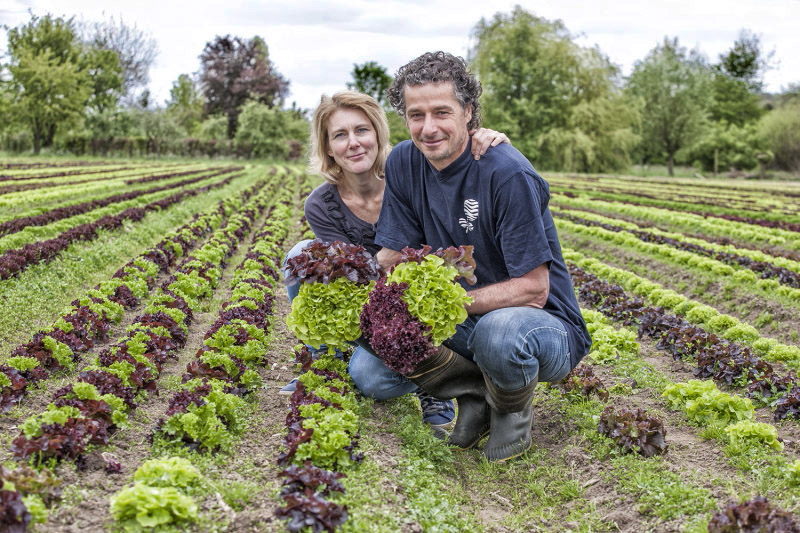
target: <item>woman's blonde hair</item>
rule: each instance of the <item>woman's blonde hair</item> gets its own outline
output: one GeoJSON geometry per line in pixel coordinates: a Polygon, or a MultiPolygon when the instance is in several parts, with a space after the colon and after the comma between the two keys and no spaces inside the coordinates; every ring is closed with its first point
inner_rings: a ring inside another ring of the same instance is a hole
{"type": "Polygon", "coordinates": [[[323,176],[326,181],[335,185],[339,183],[343,173],[342,169],[328,153],[330,146],[327,133],[328,122],[333,113],[340,109],[354,109],[362,111],[369,119],[376,132],[378,149],[378,154],[372,169],[374,176],[379,179],[383,179],[385,162],[391,149],[389,142],[389,126],[383,109],[373,97],[354,91],[343,91],[335,93],[331,98],[323,94],[320,104],[313,114],[310,142],[309,172],[323,176]]]}

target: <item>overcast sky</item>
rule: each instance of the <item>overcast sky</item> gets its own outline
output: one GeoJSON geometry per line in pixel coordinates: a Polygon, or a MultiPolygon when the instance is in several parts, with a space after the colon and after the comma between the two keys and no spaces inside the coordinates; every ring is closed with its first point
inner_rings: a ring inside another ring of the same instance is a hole
{"type": "MultiPolygon", "coordinates": [[[[634,62],[642,58],[666,36],[677,36],[684,47],[698,48],[713,61],[730,47],[744,27],[759,35],[765,51],[774,50],[775,68],[765,74],[765,88],[773,93],[800,81],[800,0],[599,0],[551,0],[506,2],[502,0],[415,0],[395,1],[351,0],[337,3],[329,0],[282,0],[172,1],[138,0],[125,3],[103,0],[0,0],[0,25],[16,26],[29,21],[29,10],[38,15],[49,13],[90,21],[108,19],[111,15],[150,34],[158,42],[159,54],[150,74],[150,88],[158,104],[163,105],[173,81],[182,73],[196,73],[199,67],[198,57],[206,43],[218,35],[230,34],[242,37],[262,36],[268,44],[270,57],[280,73],[291,82],[287,106],[294,100],[299,107],[314,108],[321,94],[342,90],[351,78],[353,64],[373,60],[386,67],[392,75],[397,68],[423,52],[440,49],[466,57],[472,30],[481,17],[490,18],[497,12],[510,12],[516,3],[539,16],[552,20],[560,18],[582,46],[596,45],[629,75],[634,62]]],[[[0,52],[5,53],[5,30],[0,33],[0,52]]]]}

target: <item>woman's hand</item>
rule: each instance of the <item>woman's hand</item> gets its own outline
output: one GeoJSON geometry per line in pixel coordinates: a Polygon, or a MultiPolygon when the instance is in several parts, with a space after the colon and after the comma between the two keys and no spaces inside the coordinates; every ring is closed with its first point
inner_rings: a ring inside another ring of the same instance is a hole
{"type": "Polygon", "coordinates": [[[477,130],[472,130],[468,133],[472,136],[471,150],[475,160],[479,160],[482,155],[484,155],[490,146],[496,146],[499,144],[504,143],[511,144],[509,138],[503,133],[493,130],[485,128],[481,128],[477,130]]]}

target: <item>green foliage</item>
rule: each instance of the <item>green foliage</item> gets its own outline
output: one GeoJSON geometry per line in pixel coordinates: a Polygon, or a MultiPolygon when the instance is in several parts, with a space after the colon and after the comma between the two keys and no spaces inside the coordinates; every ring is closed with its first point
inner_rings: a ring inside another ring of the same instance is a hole
{"type": "Polygon", "coordinates": [[[679,46],[678,40],[665,38],[664,42],[652,50],[645,59],[637,62],[628,81],[627,91],[632,96],[639,99],[642,105],[642,115],[640,126],[647,157],[656,161],[665,156],[668,162],[669,175],[673,175],[674,158],[677,152],[683,148],[689,147],[701,132],[705,123],[710,91],[708,70],[698,57],[686,53],[685,48],[679,46]]]}
{"type": "Polygon", "coordinates": [[[748,90],[756,93],[760,91],[762,87],[761,77],[768,66],[772,53],[764,54],[762,50],[759,36],[743,28],[731,49],[719,57],[720,61],[716,68],[721,72],[732,79],[745,84],[748,90]]]}
{"type": "Polygon", "coordinates": [[[212,115],[200,122],[197,128],[196,137],[202,140],[211,140],[223,143],[228,141],[227,134],[227,118],[223,115],[212,115]]]}
{"type": "Polygon", "coordinates": [[[201,478],[201,474],[188,459],[180,457],[164,457],[149,460],[142,464],[136,471],[134,475],[134,482],[154,487],[175,487],[185,490],[197,485],[201,478]]]}
{"type": "Polygon", "coordinates": [[[206,404],[202,406],[193,405],[189,407],[188,412],[176,414],[169,418],[161,427],[161,435],[165,440],[167,444],[180,445],[187,439],[191,442],[198,443],[206,450],[228,449],[233,441],[233,437],[227,429],[224,422],[216,413],[215,406],[206,404]]]}
{"type": "Polygon", "coordinates": [[[386,111],[386,116],[390,132],[389,143],[393,146],[405,140],[409,140],[411,138],[410,133],[403,119],[395,111],[386,111]]]}
{"type": "Polygon", "coordinates": [[[81,43],[79,39],[72,19],[56,18],[48,14],[43,17],[32,15],[28,23],[8,30],[9,71],[11,75],[9,82],[12,117],[29,128],[32,135],[34,152],[38,154],[42,146],[51,146],[57,130],[81,118],[87,106],[98,111],[115,106],[121,86],[121,66],[116,52],[81,43]]]}
{"type": "Polygon", "coordinates": [[[800,171],[800,98],[791,103],[774,109],[761,118],[758,126],[760,135],[765,139],[766,145],[774,155],[773,165],[777,168],[789,171],[800,171]]]}
{"type": "Polygon", "coordinates": [[[760,104],[760,99],[757,93],[751,92],[746,82],[732,78],[722,73],[716,73],[713,77],[711,82],[712,98],[709,109],[710,117],[713,121],[718,121],[737,126],[741,126],[758,120],[764,112],[760,104]]]}
{"type": "MultiPolygon", "coordinates": [[[[189,442],[198,443],[203,450],[212,451],[218,449],[227,450],[233,442],[233,435],[240,433],[244,426],[244,400],[237,396],[223,392],[226,383],[212,380],[212,390],[204,399],[205,403],[200,406],[193,404],[188,407],[186,412],[176,414],[169,418],[161,427],[160,437],[169,445],[179,445],[189,442]]],[[[191,391],[199,384],[199,380],[193,380],[184,384],[184,388],[191,391]]]]}
{"type": "Polygon", "coordinates": [[[638,140],[632,129],[638,118],[637,104],[629,101],[616,89],[614,82],[618,74],[616,67],[596,48],[583,48],[577,45],[563,23],[538,17],[517,6],[511,14],[498,13],[490,20],[481,19],[472,32],[477,43],[470,53],[472,65],[483,86],[482,102],[487,126],[507,133],[517,148],[539,167],[575,171],[592,172],[621,170],[630,164],[629,154],[638,140]]]}
{"type": "Polygon", "coordinates": [[[778,451],[783,450],[783,443],[778,440],[777,429],[774,425],[746,420],[725,427],[725,432],[732,446],[742,446],[763,445],[768,446],[778,451]]]}
{"type": "Polygon", "coordinates": [[[76,363],[74,357],[74,353],[70,347],[63,343],[55,340],[55,339],[49,336],[42,337],[42,344],[50,351],[52,356],[58,363],[62,367],[70,371],[76,369],[76,363]]]}
{"type": "Polygon", "coordinates": [[[188,272],[178,272],[175,276],[176,279],[168,286],[170,290],[184,298],[189,306],[194,310],[198,309],[199,304],[198,300],[210,296],[213,291],[212,285],[210,281],[202,276],[196,271],[193,270],[188,272]]]}
{"type": "Polygon", "coordinates": [[[86,104],[92,111],[101,112],[115,108],[119,99],[123,81],[122,76],[122,67],[117,51],[92,47],[88,47],[81,57],[80,66],[87,73],[90,84],[92,90],[86,104]]]}
{"type": "Polygon", "coordinates": [[[715,153],[718,171],[726,171],[732,168],[745,170],[755,168],[758,164],[757,155],[763,151],[765,143],[758,133],[756,124],[752,120],[750,124],[739,125],[726,122],[718,122],[710,124],[690,149],[688,155],[699,167],[706,171],[714,171],[715,153]]]}
{"type": "Polygon", "coordinates": [[[357,91],[371,96],[381,104],[386,106],[386,91],[391,84],[393,80],[384,67],[374,61],[369,61],[360,65],[354,64],[351,74],[353,81],[347,83],[348,89],[357,91]]]}
{"type": "Polygon", "coordinates": [[[268,339],[264,331],[255,326],[244,321],[236,319],[218,329],[212,336],[204,340],[203,344],[207,346],[229,354],[234,355],[246,363],[262,361],[268,348],[268,339]],[[245,330],[250,338],[244,345],[239,346],[235,345],[236,341],[236,336],[241,328],[245,330]]]}
{"type": "Polygon", "coordinates": [[[197,506],[193,499],[183,494],[174,487],[155,487],[139,484],[133,486],[123,489],[111,498],[111,513],[118,524],[127,531],[139,532],[150,531],[155,528],[173,524],[178,525],[197,520],[197,506]]]}
{"type": "Polygon", "coordinates": [[[296,112],[277,109],[254,101],[250,101],[243,105],[238,118],[239,122],[239,127],[234,138],[234,146],[241,152],[253,157],[268,158],[287,158],[290,154],[290,141],[304,142],[308,136],[308,122],[296,112]]]}
{"type": "Polygon", "coordinates": [[[790,463],[786,467],[786,474],[790,482],[794,485],[800,486],[800,458],[790,463]]]}
{"type": "Polygon", "coordinates": [[[188,74],[180,74],[178,78],[173,83],[170,93],[170,98],[167,102],[167,112],[172,115],[177,123],[188,133],[193,134],[199,128],[203,110],[203,102],[202,97],[193,79],[188,74]]]}
{"type": "Polygon", "coordinates": [[[639,352],[639,344],[636,339],[636,335],[633,331],[626,329],[616,329],[611,326],[598,322],[591,322],[587,321],[587,326],[592,338],[592,345],[588,356],[594,361],[599,364],[605,364],[613,362],[622,354],[626,354],[630,353],[635,354],[639,352]]]}
{"type": "Polygon", "coordinates": [[[291,332],[301,341],[317,348],[325,343],[331,353],[337,348],[344,349],[348,346],[347,342],[355,340],[361,335],[360,324],[360,314],[374,283],[360,286],[341,276],[330,283],[301,283],[297,297],[292,302],[292,310],[287,319],[287,324],[291,332]]]}
{"type": "Polygon", "coordinates": [[[443,266],[444,260],[436,255],[427,255],[422,262],[409,262],[398,264],[387,278],[387,283],[408,283],[409,287],[404,291],[402,299],[408,304],[410,314],[431,328],[431,338],[436,347],[454,334],[456,326],[466,320],[468,314],[464,306],[472,301],[463,287],[454,281],[459,272],[453,266],[443,266]]]}

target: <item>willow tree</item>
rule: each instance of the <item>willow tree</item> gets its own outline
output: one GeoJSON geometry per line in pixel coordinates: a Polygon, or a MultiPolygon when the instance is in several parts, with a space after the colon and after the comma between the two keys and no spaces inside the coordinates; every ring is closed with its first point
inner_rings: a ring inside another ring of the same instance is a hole
{"type": "Polygon", "coordinates": [[[517,147],[538,167],[576,171],[614,171],[626,168],[630,163],[629,155],[638,140],[632,129],[638,118],[636,106],[627,101],[618,85],[618,70],[598,48],[581,47],[573,41],[573,37],[561,21],[548,21],[517,6],[511,14],[498,13],[490,20],[481,19],[472,32],[476,43],[470,53],[470,61],[483,86],[484,125],[506,132],[517,147]]]}

